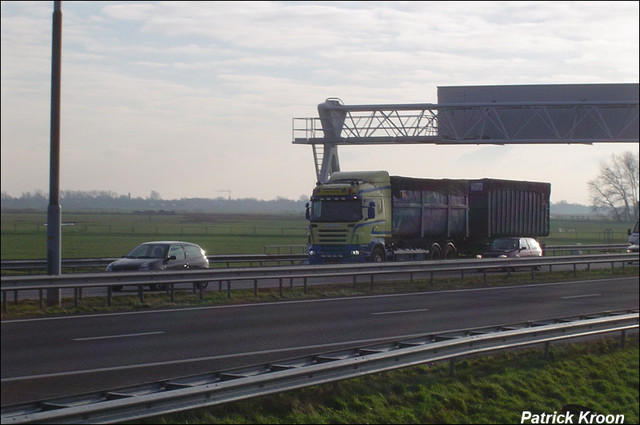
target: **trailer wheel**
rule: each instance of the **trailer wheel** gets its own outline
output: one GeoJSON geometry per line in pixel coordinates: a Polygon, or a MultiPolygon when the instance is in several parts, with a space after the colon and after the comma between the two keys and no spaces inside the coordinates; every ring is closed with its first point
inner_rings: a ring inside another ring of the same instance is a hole
{"type": "Polygon", "coordinates": [[[375,247],[373,251],[371,257],[371,261],[376,263],[380,263],[385,261],[385,254],[383,249],[379,247],[375,247]]]}
{"type": "Polygon", "coordinates": [[[433,244],[430,250],[430,259],[433,260],[440,260],[442,257],[442,252],[440,246],[437,244],[433,244]]]}
{"type": "Polygon", "coordinates": [[[445,250],[444,257],[444,259],[448,260],[449,259],[455,259],[453,258],[457,257],[457,252],[455,248],[452,244],[448,244],[445,250]]]}

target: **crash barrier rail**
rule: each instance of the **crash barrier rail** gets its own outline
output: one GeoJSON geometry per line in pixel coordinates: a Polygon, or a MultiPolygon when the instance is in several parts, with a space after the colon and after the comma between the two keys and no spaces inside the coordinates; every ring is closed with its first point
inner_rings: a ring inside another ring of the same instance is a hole
{"type": "MultiPolygon", "coordinates": [[[[307,259],[307,255],[303,253],[280,253],[280,249],[300,249],[304,245],[266,245],[264,254],[246,254],[212,255],[207,256],[211,265],[218,264],[228,267],[232,264],[257,264],[261,265],[277,263],[287,263],[291,264],[300,263],[307,259]],[[278,254],[270,254],[266,251],[274,248],[278,250],[278,254]]],[[[591,245],[566,245],[548,246],[544,248],[545,255],[549,253],[566,252],[579,255],[593,251],[608,252],[627,249],[628,244],[595,244],[591,245]]],[[[35,259],[31,260],[1,260],[1,271],[30,271],[37,270],[41,271],[47,269],[47,259],[35,259]]],[[[63,259],[60,264],[63,269],[95,268],[104,267],[119,258],[79,258],[77,259],[63,259]]]]}
{"type": "Polygon", "coordinates": [[[638,262],[638,253],[571,256],[539,257],[522,258],[470,259],[381,263],[345,264],[236,268],[162,272],[123,272],[51,275],[1,276],[3,312],[7,312],[7,294],[13,291],[16,304],[18,300],[18,291],[39,290],[40,307],[43,308],[43,291],[54,289],[74,289],[74,303],[78,307],[82,288],[107,287],[107,304],[111,306],[114,288],[126,285],[137,286],[140,303],[144,302],[143,286],[164,287],[172,303],[174,299],[175,284],[192,284],[194,291],[198,290],[200,299],[203,300],[204,283],[218,283],[220,292],[226,282],[227,297],[231,298],[232,284],[252,282],[254,294],[257,298],[260,282],[277,280],[280,296],[283,296],[283,281],[289,279],[289,287],[294,287],[295,280],[306,295],[309,280],[344,278],[351,278],[354,286],[358,283],[358,278],[367,277],[372,291],[377,277],[391,276],[397,279],[408,279],[411,284],[419,276],[429,276],[432,284],[436,273],[451,272],[459,272],[462,280],[467,272],[480,272],[483,276],[484,285],[487,286],[487,272],[497,270],[530,269],[532,281],[535,277],[535,271],[548,266],[550,273],[555,266],[573,265],[574,277],[577,273],[578,265],[586,265],[588,269],[593,264],[610,263],[612,275],[615,271],[615,264],[620,263],[623,269],[627,263],[638,262]]]}
{"type": "Polygon", "coordinates": [[[3,424],[52,423],[111,423],[136,420],[188,410],[208,407],[234,401],[353,378],[429,362],[448,361],[450,374],[455,374],[455,360],[474,355],[480,355],[499,350],[507,350],[544,343],[544,354],[547,358],[551,343],[578,337],[592,337],[603,333],[621,332],[621,345],[624,346],[627,331],[638,328],[639,322],[638,309],[621,311],[597,313],[586,316],[578,316],[419,335],[406,339],[382,339],[376,344],[263,364],[134,386],[36,402],[2,407],[1,418],[3,424]]]}
{"type": "MultiPolygon", "coordinates": [[[[228,267],[232,264],[247,264],[252,265],[256,264],[263,265],[271,263],[279,264],[284,263],[294,264],[307,260],[307,254],[231,254],[229,255],[209,255],[207,258],[212,266],[218,264],[228,267]]],[[[79,258],[77,259],[65,259],[61,260],[61,267],[64,269],[71,269],[104,268],[110,263],[120,258],[79,258]]],[[[2,260],[1,265],[2,271],[30,271],[37,270],[41,271],[47,269],[47,259],[35,259],[33,260],[2,260]]]]}
{"type": "Polygon", "coordinates": [[[580,255],[594,251],[601,252],[611,252],[625,250],[629,245],[628,243],[618,244],[589,244],[583,245],[578,243],[571,245],[563,245],[547,246],[543,248],[544,255],[555,255],[560,252],[566,252],[573,255],[580,255]]]}

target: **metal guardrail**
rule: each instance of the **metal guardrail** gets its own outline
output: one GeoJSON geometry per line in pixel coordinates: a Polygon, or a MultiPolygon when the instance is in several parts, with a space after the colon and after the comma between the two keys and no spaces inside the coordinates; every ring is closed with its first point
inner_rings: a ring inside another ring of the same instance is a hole
{"type": "MultiPolygon", "coordinates": [[[[256,263],[262,265],[269,263],[288,263],[292,264],[306,260],[307,254],[230,254],[228,255],[211,255],[207,256],[211,264],[223,264],[228,267],[232,264],[252,264],[256,263]]],[[[0,267],[2,271],[47,270],[47,259],[28,259],[26,260],[2,260],[0,267]]],[[[110,263],[120,258],[88,258],[64,259],[60,262],[63,269],[94,268],[106,267],[110,263]]]]}
{"type": "Polygon", "coordinates": [[[628,243],[614,244],[586,244],[584,245],[577,243],[572,245],[562,245],[548,246],[544,247],[544,255],[548,255],[550,253],[556,254],[558,252],[568,252],[576,255],[582,255],[583,253],[587,253],[591,251],[608,252],[619,250],[625,250],[629,245],[628,243]]]}
{"type": "Polygon", "coordinates": [[[407,340],[382,340],[376,345],[349,349],[231,370],[215,372],[143,385],[5,407],[1,414],[2,424],[51,423],[112,423],[140,419],[187,410],[207,407],[243,399],[314,385],[332,382],[429,362],[449,360],[452,374],[456,358],[545,343],[545,356],[550,343],[571,338],[592,336],[604,333],[621,332],[623,345],[626,331],[638,327],[639,315],[636,309],[630,311],[601,313],[588,316],[563,318],[421,335],[407,340]]]}
{"type": "MultiPolygon", "coordinates": [[[[292,264],[303,262],[307,259],[307,255],[302,253],[272,254],[245,254],[211,255],[207,256],[211,264],[225,264],[228,268],[232,264],[256,264],[263,265],[269,263],[288,263],[292,264]]],[[[626,249],[629,244],[594,244],[584,245],[577,244],[573,245],[566,245],[548,246],[544,248],[545,254],[561,252],[580,253],[587,253],[591,251],[609,252],[626,249]]],[[[46,259],[28,259],[24,260],[2,260],[0,266],[1,271],[40,270],[46,270],[47,266],[46,259]]],[[[105,267],[119,258],[78,258],[76,259],[62,259],[62,269],[91,268],[105,267]]],[[[301,247],[301,245],[270,245],[265,247],[287,248],[292,249],[301,247]]]]}
{"type": "MultiPolygon", "coordinates": [[[[175,284],[194,284],[194,291],[198,282],[218,282],[221,290],[224,282],[227,286],[227,294],[230,299],[233,282],[252,282],[256,297],[260,282],[277,280],[281,296],[283,288],[283,280],[288,279],[292,287],[294,280],[301,281],[304,293],[307,293],[308,279],[350,277],[355,285],[358,278],[367,277],[373,290],[376,276],[391,276],[408,278],[411,283],[418,276],[430,276],[432,282],[436,273],[449,272],[460,272],[463,278],[465,272],[482,272],[486,283],[486,272],[490,270],[504,270],[529,268],[533,280],[536,268],[547,267],[551,271],[554,266],[565,265],[573,265],[574,275],[578,265],[585,264],[611,263],[612,273],[615,269],[615,263],[621,263],[622,267],[629,262],[638,261],[638,254],[626,253],[622,254],[612,254],[519,258],[475,259],[380,263],[345,264],[240,268],[229,268],[172,272],[125,272],[49,275],[2,276],[0,288],[2,292],[3,312],[7,307],[7,292],[14,291],[17,299],[17,291],[32,290],[40,290],[40,303],[42,307],[42,292],[47,289],[76,289],[76,306],[78,302],[78,288],[106,287],[109,306],[111,301],[113,287],[125,285],[137,286],[140,302],[144,299],[143,286],[152,285],[164,285],[173,302],[175,284]]],[[[203,296],[203,287],[199,284],[201,300],[203,296]]]]}

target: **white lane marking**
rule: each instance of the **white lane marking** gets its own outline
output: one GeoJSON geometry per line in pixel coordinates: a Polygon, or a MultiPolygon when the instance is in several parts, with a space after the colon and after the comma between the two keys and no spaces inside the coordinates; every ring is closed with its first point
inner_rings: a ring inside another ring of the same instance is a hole
{"type": "Polygon", "coordinates": [[[601,294],[585,294],[585,295],[567,296],[562,297],[562,299],[570,299],[579,298],[592,297],[601,296],[601,294]]]}
{"type": "Polygon", "coordinates": [[[422,332],[421,334],[410,334],[387,337],[366,339],[302,346],[297,347],[255,351],[216,355],[204,357],[169,361],[165,361],[112,367],[70,371],[45,374],[21,376],[0,379],[1,383],[26,380],[68,376],[87,374],[91,373],[108,372],[123,370],[137,369],[145,367],[152,367],[182,364],[241,357],[267,354],[284,353],[300,350],[317,349],[323,349],[348,344],[354,344],[359,345],[373,343],[379,343],[391,341],[398,339],[406,339],[424,336],[422,332]]]}
{"type": "Polygon", "coordinates": [[[430,310],[428,309],[416,309],[414,310],[410,310],[392,311],[372,313],[370,314],[375,315],[381,315],[400,314],[406,313],[425,312],[430,310]]]}
{"type": "Polygon", "coordinates": [[[112,335],[102,336],[91,337],[79,338],[73,338],[72,341],[82,341],[99,340],[108,339],[121,338],[136,337],[152,335],[162,334],[166,333],[163,331],[154,331],[156,332],[151,332],[131,334],[112,335]]]}

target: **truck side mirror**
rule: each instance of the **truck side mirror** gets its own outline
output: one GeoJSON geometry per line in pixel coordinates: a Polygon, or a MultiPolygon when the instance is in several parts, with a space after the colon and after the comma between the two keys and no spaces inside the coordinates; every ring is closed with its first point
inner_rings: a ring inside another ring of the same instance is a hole
{"type": "Polygon", "coordinates": [[[308,220],[310,220],[310,212],[309,203],[306,203],[305,206],[306,209],[305,214],[305,218],[308,220]]]}
{"type": "Polygon", "coordinates": [[[370,202],[368,208],[368,219],[374,219],[375,217],[375,204],[374,202],[370,202]]]}

